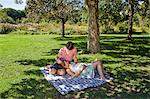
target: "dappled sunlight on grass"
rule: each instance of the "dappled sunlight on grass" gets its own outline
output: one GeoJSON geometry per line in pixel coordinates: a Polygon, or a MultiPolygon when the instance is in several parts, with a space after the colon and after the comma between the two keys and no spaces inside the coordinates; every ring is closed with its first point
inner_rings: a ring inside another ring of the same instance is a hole
{"type": "Polygon", "coordinates": [[[56,92],[55,88],[53,87],[48,83],[47,82],[46,80],[42,79],[36,79],[30,78],[32,79],[22,79],[22,81],[21,82],[16,84],[12,84],[12,87],[7,91],[1,94],[1,98],[43,98],[54,97],[56,92]]]}
{"type": "Polygon", "coordinates": [[[134,98],[138,99],[143,98],[148,98],[150,95],[150,40],[149,42],[150,36],[146,35],[134,35],[134,41],[126,41],[126,34],[101,34],[100,40],[100,44],[101,54],[89,54],[86,48],[87,44],[86,41],[88,36],[82,35],[83,36],[78,35],[72,36],[70,35],[64,38],[55,35],[21,36],[1,36],[0,42],[6,46],[0,46],[0,51],[5,51],[0,56],[2,64],[0,65],[0,69],[2,69],[1,75],[3,76],[0,80],[3,80],[3,84],[7,81],[6,85],[5,90],[0,92],[2,98],[46,98],[63,99],[68,98],[66,99],[83,98],[108,98],[112,97],[117,98],[134,98]],[[89,88],[82,91],[72,92],[66,95],[62,95],[49,83],[45,80],[43,76],[40,72],[39,68],[55,62],[55,57],[59,50],[59,48],[64,46],[67,41],[73,41],[78,51],[78,62],[84,62],[88,63],[93,61],[97,58],[103,61],[105,69],[114,79],[112,82],[95,88],[89,88]],[[11,83],[11,80],[5,80],[8,79],[12,79],[9,77],[13,77],[11,83]],[[5,71],[6,66],[8,66],[7,71],[5,71]],[[13,50],[7,50],[11,48],[13,50]]]}

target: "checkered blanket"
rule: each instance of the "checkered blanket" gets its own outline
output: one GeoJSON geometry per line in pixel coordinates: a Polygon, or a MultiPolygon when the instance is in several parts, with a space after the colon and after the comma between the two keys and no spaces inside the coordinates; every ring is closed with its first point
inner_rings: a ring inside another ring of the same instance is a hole
{"type": "MultiPolygon", "coordinates": [[[[96,77],[92,78],[88,78],[78,77],[74,77],[74,78],[68,75],[60,76],[49,74],[45,67],[43,67],[39,69],[41,70],[41,71],[44,75],[45,79],[49,81],[48,82],[52,83],[55,88],[62,94],[63,94],[63,95],[68,93],[72,91],[81,90],[86,89],[84,88],[95,87],[101,85],[107,82],[104,81],[99,79],[98,76],[99,78],[98,74],[94,76],[96,77]]],[[[110,76],[106,77],[109,78],[109,77],[110,76]]]]}

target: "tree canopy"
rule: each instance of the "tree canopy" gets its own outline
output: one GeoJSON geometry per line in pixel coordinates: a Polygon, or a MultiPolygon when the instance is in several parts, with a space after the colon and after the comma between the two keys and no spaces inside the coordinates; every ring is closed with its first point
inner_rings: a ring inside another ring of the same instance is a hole
{"type": "Polygon", "coordinates": [[[1,5],[0,3],[0,8],[3,7],[2,3],[1,5]]]}
{"type": "Polygon", "coordinates": [[[15,23],[15,21],[20,20],[22,20],[20,19],[26,17],[26,15],[24,11],[17,10],[10,8],[4,8],[0,10],[0,22],[3,23],[15,23]]]}
{"type": "Polygon", "coordinates": [[[64,25],[67,20],[73,18],[71,19],[75,19],[79,16],[79,12],[83,4],[84,3],[80,0],[28,0],[27,3],[26,9],[28,17],[32,20],[34,20],[39,21],[41,18],[56,19],[60,20],[62,24],[62,36],[64,36],[64,25]]]}

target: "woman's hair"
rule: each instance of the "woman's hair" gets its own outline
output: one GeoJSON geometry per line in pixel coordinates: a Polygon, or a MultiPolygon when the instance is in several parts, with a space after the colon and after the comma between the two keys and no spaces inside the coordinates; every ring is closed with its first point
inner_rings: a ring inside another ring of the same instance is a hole
{"type": "Polygon", "coordinates": [[[67,42],[66,47],[68,50],[72,50],[74,47],[74,43],[70,42],[67,42]]]}

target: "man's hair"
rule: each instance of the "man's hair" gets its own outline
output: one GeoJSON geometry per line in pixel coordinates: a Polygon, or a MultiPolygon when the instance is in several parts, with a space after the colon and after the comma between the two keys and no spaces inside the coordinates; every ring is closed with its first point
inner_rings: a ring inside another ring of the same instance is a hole
{"type": "Polygon", "coordinates": [[[74,47],[74,43],[70,42],[67,42],[66,47],[68,50],[72,50],[74,47]]]}

